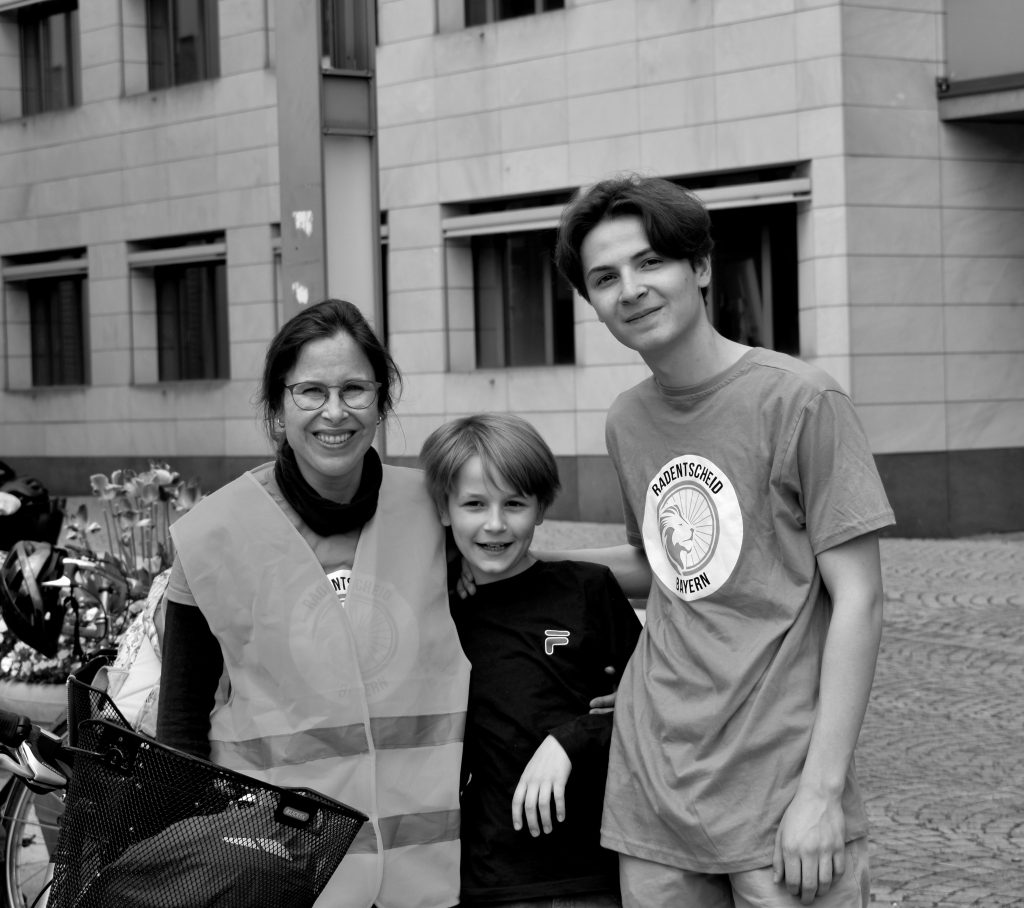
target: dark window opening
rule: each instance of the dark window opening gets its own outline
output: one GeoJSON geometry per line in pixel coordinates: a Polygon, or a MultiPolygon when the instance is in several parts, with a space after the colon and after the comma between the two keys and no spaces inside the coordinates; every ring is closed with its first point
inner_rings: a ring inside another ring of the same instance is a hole
{"type": "Polygon", "coordinates": [[[373,70],[373,50],[369,17],[375,5],[365,0],[321,0],[322,43],[323,65],[331,69],[367,72],[373,70]]]}
{"type": "Polygon", "coordinates": [[[572,289],[554,267],[551,251],[554,245],[554,230],[476,236],[472,238],[477,367],[482,368],[568,364],[575,362],[572,289]]]}
{"type": "Polygon", "coordinates": [[[217,9],[216,0],[147,0],[147,39],[149,88],[153,90],[217,77],[219,71],[217,9]]]}
{"type": "Polygon", "coordinates": [[[157,318],[158,375],[160,381],[228,378],[226,265],[221,261],[190,264],[158,266],[153,269],[156,296],[157,318]]]}
{"type": "Polygon", "coordinates": [[[725,336],[742,343],[770,348],[793,355],[799,355],[796,225],[796,205],[782,204],[757,207],[711,210],[714,244],[709,310],[714,326],[725,336]]]}
{"type": "Polygon", "coordinates": [[[86,383],[86,369],[83,324],[83,295],[84,279],[80,277],[36,279],[25,283],[29,299],[32,373],[32,386],[78,385],[86,383]]]}
{"type": "Polygon", "coordinates": [[[465,0],[465,22],[467,27],[512,18],[536,14],[564,8],[564,0],[465,0]]]}
{"type": "Polygon", "coordinates": [[[30,6],[18,12],[18,20],[21,54],[22,111],[25,116],[48,111],[70,108],[79,103],[78,86],[79,61],[78,54],[78,5],[76,0],[57,0],[30,6]]]}

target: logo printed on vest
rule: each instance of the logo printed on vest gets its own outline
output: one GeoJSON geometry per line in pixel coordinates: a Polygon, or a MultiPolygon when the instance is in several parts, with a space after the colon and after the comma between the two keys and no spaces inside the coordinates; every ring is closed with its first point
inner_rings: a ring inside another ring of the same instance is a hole
{"type": "Polygon", "coordinates": [[[346,600],[348,588],[352,574],[351,568],[342,568],[327,574],[328,579],[331,583],[338,597],[339,602],[344,605],[346,600]]]}
{"type": "MultiPolygon", "coordinates": [[[[293,611],[288,629],[290,658],[299,666],[313,664],[325,650],[336,656],[317,676],[310,675],[310,684],[321,693],[328,689],[334,699],[348,697],[350,689],[361,689],[368,701],[375,702],[391,695],[396,684],[406,678],[419,653],[419,621],[414,610],[390,582],[359,575],[347,579],[344,608],[340,609],[318,591],[322,586],[314,585],[306,595],[299,598],[300,608],[293,611]],[[350,660],[339,656],[346,653],[354,655],[359,670],[353,673],[350,660]]],[[[414,685],[407,685],[411,693],[415,691],[414,685]]]]}
{"type": "Polygon", "coordinates": [[[553,655],[555,647],[568,645],[569,641],[570,632],[566,630],[557,630],[549,629],[545,631],[545,653],[549,656],[553,655]]]}
{"type": "Polygon", "coordinates": [[[713,462],[695,455],[683,455],[665,464],[648,484],[643,523],[644,543],[653,571],[663,587],[680,599],[691,602],[716,592],[730,576],[737,562],[743,539],[743,522],[738,500],[732,483],[713,462]]]}

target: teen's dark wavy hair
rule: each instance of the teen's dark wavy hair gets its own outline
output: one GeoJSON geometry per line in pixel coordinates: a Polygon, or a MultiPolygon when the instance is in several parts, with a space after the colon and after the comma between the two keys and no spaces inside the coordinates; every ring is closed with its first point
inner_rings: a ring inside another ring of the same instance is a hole
{"type": "Polygon", "coordinates": [[[296,363],[305,344],[344,333],[349,335],[365,354],[371,365],[375,380],[381,383],[377,401],[379,415],[384,419],[391,413],[400,393],[402,381],[398,367],[359,309],[348,301],[329,298],[301,310],[284,324],[268,346],[258,397],[266,431],[273,441],[278,442],[282,433],[275,428],[275,421],[283,409],[286,377],[296,363]]]}
{"type": "Polygon", "coordinates": [[[558,229],[555,254],[556,266],[582,297],[589,300],[586,288],[581,248],[586,236],[603,220],[626,216],[636,216],[641,219],[652,250],[666,258],[689,261],[694,268],[704,259],[710,256],[713,246],[710,217],[703,203],[691,192],[665,179],[629,175],[604,180],[587,189],[580,190],[563,211],[558,229]]]}

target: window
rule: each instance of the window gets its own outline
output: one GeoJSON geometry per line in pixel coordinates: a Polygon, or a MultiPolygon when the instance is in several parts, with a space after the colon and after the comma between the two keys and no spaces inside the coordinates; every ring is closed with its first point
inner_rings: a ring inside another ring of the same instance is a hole
{"type": "Polygon", "coordinates": [[[149,86],[152,90],[214,78],[219,74],[217,0],[147,0],[147,50],[149,86]]]}
{"type": "Polygon", "coordinates": [[[157,311],[158,378],[162,381],[226,378],[228,373],[226,359],[219,340],[225,334],[226,304],[226,268],[223,262],[162,266],[154,269],[157,311]]]}
{"type": "Polygon", "coordinates": [[[79,103],[78,88],[79,59],[78,54],[78,13],[76,0],[56,0],[31,5],[18,11],[18,25],[21,56],[21,79],[22,115],[29,115],[72,107],[79,103]]]}
{"type": "Polygon", "coordinates": [[[574,331],[572,290],[554,267],[552,256],[555,240],[555,231],[543,230],[473,237],[471,241],[476,335],[476,362],[478,368],[570,364],[574,362],[574,331]]]}
{"type": "Polygon", "coordinates": [[[133,245],[127,258],[131,271],[131,296],[134,382],[139,383],[225,379],[229,377],[227,274],[223,236],[218,234],[153,241],[133,245]]]}
{"type": "Polygon", "coordinates": [[[785,164],[767,168],[678,178],[668,177],[698,194],[710,212],[714,244],[711,282],[706,296],[708,312],[713,324],[725,337],[745,343],[800,356],[798,297],[797,229],[798,205],[810,198],[811,184],[803,164],[785,164]]]}
{"type": "Polygon", "coordinates": [[[27,283],[30,310],[31,332],[32,386],[85,384],[85,352],[83,348],[83,281],[81,277],[64,278],[32,281],[27,283]]]}
{"type": "Polygon", "coordinates": [[[466,27],[517,17],[530,15],[564,8],[564,0],[465,0],[465,23],[466,27]]]}
{"type": "Polygon", "coordinates": [[[86,306],[87,294],[87,264],[84,249],[63,252],[11,257],[3,261],[6,337],[9,387],[17,389],[87,384],[89,380],[86,306]]]}
{"type": "Polygon", "coordinates": [[[760,346],[799,356],[796,226],[796,204],[780,204],[765,206],[711,211],[715,245],[708,307],[712,322],[724,336],[748,345],[760,346]]]}
{"type": "Polygon", "coordinates": [[[488,200],[449,208],[441,221],[445,244],[447,327],[449,368],[456,370],[571,364],[576,361],[573,290],[553,265],[555,226],[570,192],[558,192],[540,196],[488,200]]]}
{"type": "Polygon", "coordinates": [[[373,43],[371,35],[369,16],[374,6],[367,0],[321,0],[323,67],[332,69],[367,72],[373,69],[373,43]]]}

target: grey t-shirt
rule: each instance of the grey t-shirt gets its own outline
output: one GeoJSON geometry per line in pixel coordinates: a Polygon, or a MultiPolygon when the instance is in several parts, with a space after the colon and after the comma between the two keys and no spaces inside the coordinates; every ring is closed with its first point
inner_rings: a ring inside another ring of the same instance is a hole
{"type": "MultiPolygon", "coordinates": [[[[688,869],[717,874],[770,865],[777,825],[794,794],[815,715],[822,650],[832,608],[815,561],[817,553],[894,522],[867,440],[847,395],[827,374],[785,355],[754,348],[726,372],[694,388],[667,391],[649,379],[619,396],[608,414],[607,443],[621,481],[629,542],[644,548],[655,576],[647,611],[647,628],[620,684],[603,823],[602,844],[618,851],[688,869]]],[[[849,840],[866,834],[866,817],[851,766],[843,799],[849,840]]]]}

